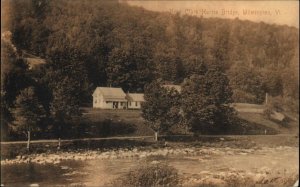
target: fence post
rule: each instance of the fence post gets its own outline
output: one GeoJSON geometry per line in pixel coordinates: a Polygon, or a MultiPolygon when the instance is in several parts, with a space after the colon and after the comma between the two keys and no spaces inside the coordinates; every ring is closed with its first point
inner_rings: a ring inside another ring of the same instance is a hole
{"type": "Polygon", "coordinates": [[[58,148],[56,149],[60,150],[61,143],[61,139],[59,137],[58,142],[58,148]]]}
{"type": "Polygon", "coordinates": [[[155,141],[159,140],[158,139],[158,132],[156,131],[154,135],[155,135],[154,138],[155,141]]]}
{"type": "Polygon", "coordinates": [[[28,130],[27,133],[28,138],[27,143],[27,148],[29,151],[30,147],[30,130],[28,130]]]}

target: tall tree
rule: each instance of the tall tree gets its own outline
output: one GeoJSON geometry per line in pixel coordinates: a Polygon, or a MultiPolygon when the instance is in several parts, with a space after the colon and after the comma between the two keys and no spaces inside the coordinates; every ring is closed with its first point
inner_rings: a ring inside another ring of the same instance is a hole
{"type": "Polygon", "coordinates": [[[46,74],[43,81],[48,85],[49,90],[51,90],[50,113],[55,122],[55,130],[58,136],[61,137],[61,132],[68,128],[66,126],[69,120],[70,120],[74,117],[81,115],[80,109],[80,105],[84,104],[85,101],[90,100],[91,86],[87,80],[87,73],[83,62],[75,60],[77,55],[76,51],[70,51],[63,55],[57,52],[52,58],[52,61],[48,62],[46,69],[46,74]]]}
{"type": "Polygon", "coordinates": [[[264,91],[268,93],[269,95],[274,96],[278,96],[283,94],[283,82],[279,71],[275,71],[267,70],[269,71],[264,71],[260,74],[262,74],[262,80],[264,88],[264,91]]]}
{"type": "Polygon", "coordinates": [[[110,54],[109,63],[106,69],[106,71],[108,78],[108,84],[112,86],[122,87],[126,90],[130,89],[133,85],[133,76],[132,71],[135,71],[137,67],[136,66],[136,65],[132,59],[132,55],[129,47],[125,47],[121,48],[114,48],[110,54]]]}
{"type": "Polygon", "coordinates": [[[212,51],[212,53],[214,60],[213,62],[224,70],[228,70],[230,68],[229,57],[229,38],[230,34],[229,29],[227,25],[224,24],[220,26],[215,35],[214,41],[214,45],[212,51]]]}
{"type": "Polygon", "coordinates": [[[9,128],[9,124],[12,122],[13,118],[12,113],[11,115],[10,109],[14,107],[15,100],[20,91],[30,85],[31,81],[30,77],[27,76],[27,71],[28,67],[24,60],[19,55],[15,46],[11,42],[11,32],[7,32],[2,34],[1,45],[1,131],[4,138],[7,133],[9,128]]]}
{"type": "Polygon", "coordinates": [[[158,81],[154,81],[145,87],[145,96],[144,94],[145,102],[142,106],[142,115],[152,129],[157,132],[168,132],[172,126],[178,125],[182,120],[180,108],[180,94],[177,90],[173,89],[167,89],[162,86],[162,82],[158,81]]]}
{"type": "Polygon", "coordinates": [[[80,102],[80,97],[77,88],[76,82],[70,78],[66,76],[67,77],[57,77],[57,80],[59,80],[52,89],[52,100],[50,106],[50,110],[55,123],[54,130],[59,139],[60,137],[61,139],[62,133],[65,130],[69,128],[65,125],[67,125],[68,121],[72,119],[73,117],[80,116],[81,114],[79,106],[80,102]]]}
{"type": "MultiPolygon", "coordinates": [[[[13,110],[14,120],[15,118],[13,125],[14,123],[13,130],[17,133],[21,133],[19,132],[25,133],[28,137],[28,141],[30,141],[30,133],[39,131],[39,125],[43,119],[44,118],[46,117],[45,109],[43,107],[40,103],[37,96],[36,95],[33,87],[28,87],[21,91],[19,96],[17,96],[16,100],[16,104],[13,110]]],[[[29,144],[28,147],[29,149],[29,144]]]]}
{"type": "Polygon", "coordinates": [[[157,51],[155,55],[154,60],[156,64],[157,70],[156,69],[157,76],[165,81],[173,82],[176,83],[180,83],[182,80],[184,73],[184,68],[181,60],[178,54],[176,54],[177,49],[173,48],[168,48],[165,46],[157,46],[157,51]]]}
{"type": "Polygon", "coordinates": [[[248,66],[241,65],[237,65],[233,67],[232,67],[230,71],[229,72],[230,80],[230,84],[233,89],[233,98],[235,102],[257,103],[261,103],[264,101],[265,97],[265,91],[263,83],[263,78],[261,74],[256,69],[248,67],[248,66]]]}
{"type": "Polygon", "coordinates": [[[228,105],[231,101],[232,91],[229,85],[229,81],[226,75],[222,72],[220,68],[216,67],[210,67],[207,72],[203,75],[193,75],[186,79],[185,80],[182,87],[182,106],[184,117],[193,133],[224,133],[227,129],[230,124],[233,111],[228,105]]]}

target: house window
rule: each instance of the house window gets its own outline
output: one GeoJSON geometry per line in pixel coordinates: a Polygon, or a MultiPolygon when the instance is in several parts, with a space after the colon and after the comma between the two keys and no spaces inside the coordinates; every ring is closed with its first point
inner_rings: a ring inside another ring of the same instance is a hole
{"type": "Polygon", "coordinates": [[[135,106],[138,106],[138,102],[135,102],[135,106]]]}
{"type": "Polygon", "coordinates": [[[120,106],[123,106],[123,102],[120,102],[120,106]]]}
{"type": "Polygon", "coordinates": [[[131,106],[131,102],[129,102],[129,106],[131,106]]]}

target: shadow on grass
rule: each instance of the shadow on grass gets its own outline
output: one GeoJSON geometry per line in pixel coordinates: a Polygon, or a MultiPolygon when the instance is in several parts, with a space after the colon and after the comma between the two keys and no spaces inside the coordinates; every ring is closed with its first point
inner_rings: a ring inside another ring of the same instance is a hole
{"type": "Polygon", "coordinates": [[[136,125],[129,123],[128,123],[121,121],[115,121],[108,119],[103,120],[105,121],[97,122],[86,121],[82,122],[74,123],[70,125],[70,129],[65,129],[64,136],[66,138],[91,138],[102,137],[117,136],[133,134],[136,130],[137,129],[136,125]]]}

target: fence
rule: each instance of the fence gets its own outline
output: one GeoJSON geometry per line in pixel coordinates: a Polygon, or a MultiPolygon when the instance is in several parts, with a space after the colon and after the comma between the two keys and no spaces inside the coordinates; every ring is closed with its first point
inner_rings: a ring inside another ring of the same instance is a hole
{"type": "MultiPolygon", "coordinates": [[[[107,140],[141,140],[150,139],[155,140],[155,135],[151,136],[135,136],[113,137],[91,138],[71,139],[61,139],[38,140],[34,140],[30,141],[30,144],[45,143],[73,142],[82,141],[88,141],[107,140]]],[[[249,136],[253,137],[272,136],[296,136],[293,134],[279,134],[275,135],[196,135],[198,136],[190,135],[158,135],[158,140],[164,139],[181,138],[189,138],[193,137],[198,138],[236,138],[249,137],[249,136]]],[[[0,141],[1,145],[20,144],[27,144],[27,141],[8,141],[6,142],[1,142],[0,141]]]]}

